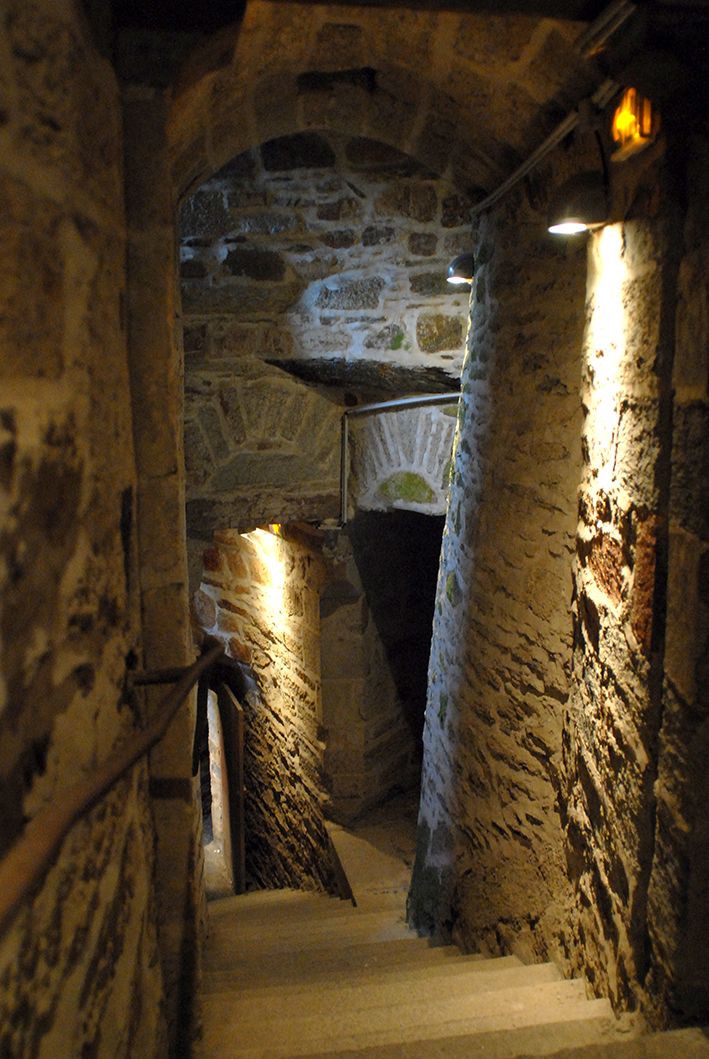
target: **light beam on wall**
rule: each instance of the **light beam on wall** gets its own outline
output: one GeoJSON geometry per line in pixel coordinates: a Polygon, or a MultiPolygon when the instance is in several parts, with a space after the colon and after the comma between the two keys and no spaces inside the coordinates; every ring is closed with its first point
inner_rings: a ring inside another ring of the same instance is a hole
{"type": "Polygon", "coordinates": [[[592,383],[595,397],[584,429],[593,465],[601,469],[597,485],[607,489],[613,474],[614,458],[619,412],[620,377],[626,352],[626,330],[627,324],[624,300],[626,293],[627,270],[622,224],[608,225],[593,238],[590,256],[589,295],[594,307],[585,336],[586,370],[592,383]]]}
{"type": "MultiPolygon", "coordinates": [[[[270,605],[274,612],[282,612],[284,608],[284,595],[285,573],[282,550],[281,536],[277,535],[269,530],[255,529],[244,536],[252,542],[257,550],[259,558],[263,565],[259,588],[267,598],[270,605]]],[[[258,584],[259,578],[254,575],[254,579],[258,584]]]]}

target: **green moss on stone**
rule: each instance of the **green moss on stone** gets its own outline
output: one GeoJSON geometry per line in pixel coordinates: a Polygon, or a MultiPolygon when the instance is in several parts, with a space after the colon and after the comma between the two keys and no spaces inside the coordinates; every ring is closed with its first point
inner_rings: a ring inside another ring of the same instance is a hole
{"type": "Polygon", "coordinates": [[[380,499],[390,502],[397,500],[424,504],[434,502],[436,498],[435,494],[428,484],[421,476],[411,472],[400,471],[393,474],[380,485],[376,495],[380,499]]]}
{"type": "Polygon", "coordinates": [[[401,348],[404,340],[404,332],[398,332],[393,338],[390,345],[390,350],[397,350],[401,348]]]}
{"type": "Polygon", "coordinates": [[[446,581],[446,597],[453,607],[455,607],[462,601],[462,591],[454,571],[448,574],[446,581]]]}
{"type": "Polygon", "coordinates": [[[429,849],[431,842],[431,832],[426,820],[419,822],[416,856],[407,903],[407,920],[419,933],[433,935],[438,932],[443,911],[444,893],[443,881],[436,869],[427,863],[429,849]]]}

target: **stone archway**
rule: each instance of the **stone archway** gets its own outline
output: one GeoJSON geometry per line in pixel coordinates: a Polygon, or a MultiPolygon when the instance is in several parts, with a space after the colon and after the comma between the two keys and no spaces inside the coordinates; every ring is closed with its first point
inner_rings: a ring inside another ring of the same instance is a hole
{"type": "MultiPolygon", "coordinates": [[[[235,155],[272,138],[318,127],[377,139],[411,155],[463,188],[488,190],[496,185],[518,158],[532,148],[594,81],[592,68],[579,62],[571,44],[581,26],[531,18],[489,18],[478,15],[322,7],[256,2],[249,5],[242,25],[217,37],[188,65],[169,98],[149,91],[127,92],[125,100],[132,386],[139,481],[142,601],[148,665],[175,664],[188,650],[182,457],[181,360],[174,333],[174,210],[177,202],[235,155]]],[[[175,727],[153,767],[159,833],[158,890],[166,921],[162,934],[170,1016],[174,1019],[190,977],[199,915],[199,897],[194,888],[194,844],[185,837],[191,806],[187,725],[175,727]]]]}
{"type": "Polygon", "coordinates": [[[174,198],[182,198],[233,157],[270,139],[315,127],[368,137],[398,148],[463,189],[491,190],[555,126],[556,120],[597,84],[594,65],[580,61],[572,45],[584,24],[525,16],[506,16],[320,6],[255,1],[248,5],[243,22],[210,43],[187,65],[173,95],[167,126],[174,198]]]}

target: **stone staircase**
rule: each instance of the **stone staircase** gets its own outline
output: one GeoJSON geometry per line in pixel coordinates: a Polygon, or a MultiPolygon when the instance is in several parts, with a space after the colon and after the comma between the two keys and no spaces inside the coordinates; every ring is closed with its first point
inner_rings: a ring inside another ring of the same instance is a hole
{"type": "Polygon", "coordinates": [[[333,836],[358,900],[358,906],[323,896],[291,891],[265,891],[213,902],[210,907],[210,933],[205,952],[202,1000],[204,1033],[199,1059],[285,1059],[290,1056],[329,1059],[496,1059],[552,1055],[566,1059],[709,1059],[709,1041],[701,1030],[684,1030],[664,1035],[637,1037],[619,1031],[607,1000],[588,999],[583,981],[564,980],[552,964],[525,966],[514,956],[491,959],[463,955],[453,946],[435,946],[406,928],[403,904],[405,890],[391,858],[343,832],[333,836]],[[367,875],[368,885],[355,885],[367,875]]]}

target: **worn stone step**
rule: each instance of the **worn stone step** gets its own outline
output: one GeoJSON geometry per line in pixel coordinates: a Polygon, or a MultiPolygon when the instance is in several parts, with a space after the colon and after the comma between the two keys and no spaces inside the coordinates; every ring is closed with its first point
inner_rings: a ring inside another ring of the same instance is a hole
{"type": "Polygon", "coordinates": [[[356,914],[356,907],[348,900],[318,892],[286,890],[258,891],[241,895],[231,895],[210,901],[208,908],[209,920],[215,922],[227,917],[241,920],[252,923],[267,922],[274,916],[290,918],[296,921],[308,917],[333,916],[356,914]]]}
{"type": "Polygon", "coordinates": [[[696,1028],[678,1030],[627,1039],[613,1030],[606,1032],[598,1040],[598,1024],[596,1020],[567,1024],[561,1023],[479,1035],[472,1037],[459,1037],[371,1047],[361,1050],[320,1053],[319,1059],[523,1059],[545,1056],[551,1059],[709,1059],[709,1030],[696,1028]]]}
{"type": "MultiPolygon", "coordinates": [[[[215,975],[228,975],[236,988],[266,984],[277,985],[301,980],[313,983],[325,982],[334,977],[347,980],[357,977],[366,977],[376,971],[415,966],[423,969],[462,961],[477,965],[488,963],[473,957],[463,957],[455,946],[432,946],[427,939],[407,938],[370,944],[366,942],[351,944],[343,948],[323,948],[312,951],[300,951],[288,954],[259,952],[257,948],[247,953],[224,949],[214,955],[208,946],[204,954],[205,985],[215,975]]],[[[514,956],[500,958],[500,966],[521,966],[521,962],[514,956]]]]}
{"type": "Polygon", "coordinates": [[[607,1001],[586,1001],[583,982],[561,981],[519,988],[511,988],[469,995],[443,996],[423,1010],[420,1004],[408,998],[381,1006],[373,1006],[364,998],[362,1004],[349,1008],[335,1007],[313,996],[311,1005],[303,1002],[302,1013],[279,1020],[275,1011],[269,1019],[261,1011],[253,1018],[246,1009],[221,995],[215,998],[204,997],[205,1045],[218,1059],[273,1059],[320,1054],[338,1047],[342,1050],[360,1049],[377,1044],[431,1040],[441,1037],[468,1035],[542,1024],[595,1018],[612,1022],[612,1015],[607,1001]]]}
{"type": "MultiPolygon", "coordinates": [[[[384,1044],[344,1051],[338,1049],[318,1053],[318,1059],[531,1059],[535,1057],[552,1057],[558,1059],[624,1059],[636,1059],[633,1053],[626,1055],[622,1052],[614,1026],[608,1019],[596,1017],[536,1025],[469,1035],[449,1036],[431,1040],[417,1040],[384,1044]]],[[[674,1059],[675,1055],[684,1059],[705,1059],[704,1052],[685,1054],[680,1050],[657,1054],[657,1059],[674,1059]]],[[[218,1059],[211,1054],[204,1053],[203,1059],[218,1059]]],[[[637,1059],[647,1059],[639,1053],[637,1059]]],[[[654,1053],[646,1058],[655,1059],[654,1053]]]]}
{"type": "MultiPolygon", "coordinates": [[[[495,960],[469,962],[464,956],[431,966],[421,966],[419,961],[400,968],[378,967],[358,976],[337,974],[318,983],[315,991],[311,979],[299,978],[276,986],[269,984],[241,986],[238,1000],[249,1012],[277,1010],[279,1018],[288,1018],[290,1010],[301,1015],[303,1003],[315,992],[321,1005],[330,997],[330,1006],[350,1008],[367,1002],[372,1006],[394,1003],[398,997],[406,996],[412,1003],[435,1004],[443,993],[448,997],[460,994],[470,995],[502,988],[522,987],[562,980],[560,971],[552,964],[510,966],[495,960]]],[[[204,975],[204,993],[233,994],[235,989],[233,978],[227,971],[204,975]]]]}
{"type": "Polygon", "coordinates": [[[244,923],[236,916],[213,920],[210,925],[209,950],[214,954],[225,948],[236,948],[243,953],[247,953],[252,945],[257,943],[263,953],[322,948],[331,945],[342,947],[367,940],[373,942],[417,937],[402,918],[385,911],[333,918],[320,916],[298,920],[279,919],[274,917],[269,929],[258,923],[244,923]]]}

